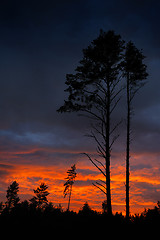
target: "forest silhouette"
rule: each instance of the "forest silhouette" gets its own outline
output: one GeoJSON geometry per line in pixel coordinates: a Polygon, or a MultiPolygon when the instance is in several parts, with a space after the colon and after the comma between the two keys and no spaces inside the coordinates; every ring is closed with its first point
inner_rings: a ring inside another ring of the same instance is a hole
{"type": "Polygon", "coordinates": [[[36,195],[29,200],[20,201],[18,194],[19,190],[19,184],[15,181],[8,187],[6,197],[7,199],[5,203],[1,202],[0,207],[0,220],[1,232],[7,229],[11,229],[11,232],[19,229],[25,231],[26,235],[28,233],[34,234],[33,233],[37,236],[42,236],[42,234],[49,235],[52,231],[63,236],[70,228],[73,233],[86,234],[89,236],[104,235],[104,233],[101,229],[105,229],[109,231],[110,227],[114,227],[118,230],[122,231],[126,229],[131,230],[143,231],[145,231],[146,227],[154,228],[158,229],[160,221],[160,202],[158,201],[156,206],[152,209],[148,209],[144,210],[141,214],[130,215],[129,219],[122,215],[122,213],[117,213],[111,215],[107,213],[105,201],[102,204],[102,211],[99,212],[92,209],[86,201],[78,212],[72,211],[68,209],[64,210],[61,204],[55,205],[52,202],[48,202],[47,196],[49,196],[48,187],[45,183],[41,183],[39,187],[32,192],[36,195]]]}

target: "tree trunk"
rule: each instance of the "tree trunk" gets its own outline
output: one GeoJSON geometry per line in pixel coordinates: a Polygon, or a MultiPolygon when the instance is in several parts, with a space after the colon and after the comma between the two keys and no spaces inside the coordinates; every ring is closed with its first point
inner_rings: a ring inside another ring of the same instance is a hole
{"type": "Polygon", "coordinates": [[[106,189],[107,205],[107,211],[108,215],[112,215],[112,211],[111,200],[111,195],[110,180],[110,156],[106,157],[106,189]]]}
{"type": "Polygon", "coordinates": [[[110,88],[109,81],[107,81],[107,105],[106,120],[106,190],[107,206],[107,213],[110,215],[112,215],[111,197],[111,193],[110,180],[110,88]]]}
{"type": "Polygon", "coordinates": [[[70,207],[71,194],[72,190],[72,186],[71,184],[69,196],[68,203],[67,211],[69,211],[70,207]]]}
{"type": "Polygon", "coordinates": [[[129,209],[129,175],[130,173],[129,168],[130,152],[130,98],[129,81],[129,75],[127,78],[127,134],[126,151],[126,219],[129,219],[130,210],[129,209]]]}

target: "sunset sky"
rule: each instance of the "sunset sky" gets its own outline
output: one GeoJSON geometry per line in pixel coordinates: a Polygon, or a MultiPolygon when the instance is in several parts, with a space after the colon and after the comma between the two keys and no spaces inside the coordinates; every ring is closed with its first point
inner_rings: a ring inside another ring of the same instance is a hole
{"type": "MultiPolygon", "coordinates": [[[[152,0],[57,0],[23,0],[1,0],[0,5],[0,131],[0,201],[5,201],[7,187],[15,180],[19,183],[20,187],[19,195],[21,200],[30,199],[33,195],[33,191],[42,181],[48,185],[50,194],[48,199],[55,204],[61,203],[65,210],[67,199],[63,198],[64,183],[67,171],[74,162],[77,167],[77,177],[73,189],[70,209],[79,210],[86,200],[93,209],[101,210],[102,201],[106,198],[91,183],[102,177],[92,164],[88,162],[87,158],[79,153],[86,152],[94,155],[96,147],[92,141],[84,136],[88,130],[89,122],[75,114],[60,114],[56,112],[66,97],[65,88],[65,74],[73,72],[82,57],[82,49],[87,47],[93,39],[98,37],[100,28],[105,31],[112,30],[121,35],[123,39],[127,41],[132,40],[139,49],[143,49],[143,53],[147,57],[145,61],[148,67],[149,76],[147,84],[139,92],[134,100],[134,115],[132,119],[132,129],[130,189],[131,213],[141,212],[146,208],[154,207],[160,198],[160,81],[160,32],[159,28],[160,18],[160,1],[152,0]]],[[[111,187],[113,211],[125,211],[125,137],[126,133],[125,124],[126,111],[125,100],[123,99],[119,104],[115,119],[119,118],[120,111],[124,120],[120,132],[120,136],[113,148],[111,160],[111,187]]]]}

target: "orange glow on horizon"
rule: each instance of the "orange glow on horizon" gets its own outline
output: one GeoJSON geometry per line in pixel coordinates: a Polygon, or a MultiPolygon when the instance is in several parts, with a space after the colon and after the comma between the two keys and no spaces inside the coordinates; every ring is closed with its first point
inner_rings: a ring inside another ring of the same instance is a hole
{"type": "MultiPolygon", "coordinates": [[[[49,186],[48,190],[50,193],[47,199],[55,205],[62,204],[63,208],[66,209],[68,199],[63,197],[64,184],[66,175],[66,171],[70,168],[71,164],[70,162],[64,164],[64,160],[56,165],[49,163],[45,164],[44,158],[40,154],[42,150],[48,152],[57,153],[57,150],[47,149],[39,149],[38,147],[34,149],[29,149],[12,152],[2,152],[1,157],[0,166],[0,171],[2,175],[0,179],[0,185],[1,189],[0,194],[1,200],[5,201],[6,190],[12,181],[16,180],[19,184],[20,189],[19,194],[21,200],[29,200],[34,195],[33,190],[39,186],[41,182],[45,182],[49,186]],[[39,163],[32,160],[32,154],[34,154],[38,152],[39,163]],[[23,156],[30,156],[31,153],[31,158],[25,160],[23,164],[20,161],[23,156]],[[15,157],[16,155],[17,163],[15,157]]],[[[159,167],[155,165],[156,159],[153,159],[152,165],[153,165],[152,169],[149,168],[148,161],[151,165],[150,156],[147,159],[147,154],[140,154],[139,156],[135,154],[131,162],[131,166],[135,166],[136,171],[131,168],[130,181],[130,199],[131,213],[141,213],[146,207],[150,208],[155,206],[157,201],[160,199],[152,200],[152,196],[149,196],[148,189],[148,185],[158,195],[160,191],[157,186],[160,185],[159,167]]],[[[101,212],[102,207],[102,203],[105,199],[105,195],[92,185],[93,182],[99,179],[105,180],[93,165],[86,159],[75,159],[77,170],[77,177],[73,188],[71,202],[71,209],[78,211],[83,205],[87,201],[92,208],[101,212]]],[[[114,159],[111,163],[111,188],[113,212],[121,212],[125,215],[125,162],[117,161],[114,159]]],[[[66,153],[74,153],[68,151],[66,153]]],[[[62,149],[60,152],[63,153],[62,149]]]]}

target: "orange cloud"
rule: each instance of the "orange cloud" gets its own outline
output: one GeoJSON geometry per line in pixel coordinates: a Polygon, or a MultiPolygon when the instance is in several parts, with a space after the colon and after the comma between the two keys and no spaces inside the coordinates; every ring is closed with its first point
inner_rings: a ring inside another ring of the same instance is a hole
{"type": "MultiPolygon", "coordinates": [[[[1,200],[5,201],[6,190],[10,183],[15,180],[19,183],[20,189],[19,193],[21,200],[29,199],[34,195],[33,191],[41,182],[45,182],[48,185],[50,194],[47,198],[55,204],[62,204],[64,208],[66,208],[68,199],[63,197],[64,184],[67,170],[74,161],[77,165],[77,177],[73,189],[71,203],[71,209],[78,211],[87,200],[93,209],[101,210],[102,201],[105,200],[105,195],[92,185],[93,182],[99,179],[105,180],[97,170],[84,156],[80,156],[75,152],[66,151],[69,156],[67,160],[65,153],[62,149],[59,153],[61,154],[58,159],[51,161],[47,161],[47,157],[50,158],[56,156],[57,158],[57,150],[48,148],[36,148],[32,148],[20,149],[20,151],[8,152],[2,151],[0,165],[0,194],[1,200]],[[53,154],[51,156],[46,154],[53,154]]],[[[140,155],[134,155],[131,159],[130,190],[130,198],[131,212],[134,213],[142,212],[145,207],[153,207],[160,198],[160,169],[157,162],[157,155],[149,156],[145,153],[140,155]]],[[[125,212],[125,163],[124,159],[115,158],[111,161],[111,187],[113,211],[120,211],[125,212]]]]}

